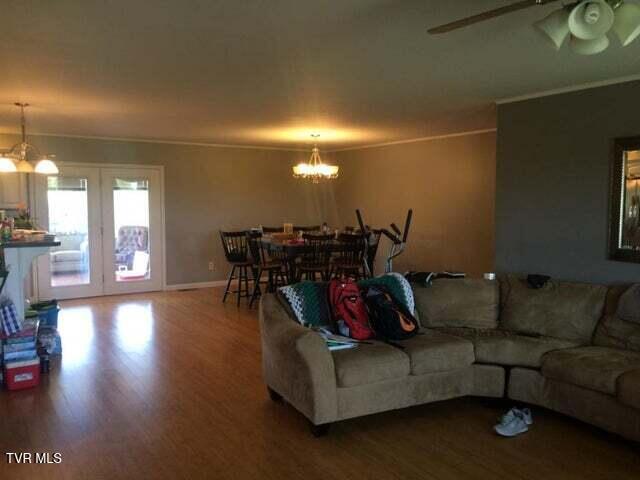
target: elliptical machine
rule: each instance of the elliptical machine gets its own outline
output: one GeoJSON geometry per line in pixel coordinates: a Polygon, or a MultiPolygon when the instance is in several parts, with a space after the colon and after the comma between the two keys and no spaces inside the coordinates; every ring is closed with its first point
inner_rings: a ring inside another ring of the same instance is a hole
{"type": "MultiPolygon", "coordinates": [[[[385,228],[379,230],[379,232],[387,237],[392,242],[385,261],[385,273],[389,273],[393,271],[393,260],[401,254],[405,250],[413,214],[412,209],[409,209],[406,217],[404,229],[401,231],[395,223],[391,223],[390,227],[393,232],[385,228]]],[[[364,223],[360,210],[356,208],[356,214],[360,229],[364,236],[368,240],[376,230],[374,230],[364,223]]],[[[373,274],[373,265],[369,265],[370,261],[368,256],[365,260],[365,268],[369,276],[373,274]]],[[[372,246],[368,244],[369,248],[372,246]]],[[[377,244],[375,248],[377,249],[377,244]]]]}

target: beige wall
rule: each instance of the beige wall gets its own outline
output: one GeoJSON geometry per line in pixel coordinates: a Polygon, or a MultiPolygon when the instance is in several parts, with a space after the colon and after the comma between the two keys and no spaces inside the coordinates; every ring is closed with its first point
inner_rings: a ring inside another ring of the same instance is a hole
{"type": "MultiPolygon", "coordinates": [[[[477,276],[494,269],[494,207],[495,185],[495,151],[496,133],[486,133],[334,153],[333,157],[341,166],[341,176],[336,183],[336,197],[340,206],[341,223],[351,225],[356,224],[355,209],[360,207],[367,223],[378,228],[394,222],[402,227],[408,207],[414,209],[414,217],[407,250],[395,263],[396,270],[403,271],[409,269],[430,271],[459,270],[477,276]]],[[[387,244],[377,258],[385,257],[387,244]]]]}
{"type": "MultiPolygon", "coordinates": [[[[274,150],[266,150],[98,140],[61,137],[34,136],[31,141],[44,151],[54,153],[59,160],[77,162],[160,165],[165,167],[165,196],[167,283],[171,285],[224,279],[228,271],[218,234],[219,229],[243,229],[260,225],[279,225],[286,221],[300,224],[321,222],[334,211],[333,185],[312,185],[291,178],[291,166],[300,159],[308,159],[308,153],[274,150]],[[208,271],[208,260],[214,260],[215,272],[208,271]]],[[[0,135],[0,149],[6,148],[19,140],[16,136],[0,135]]]]}
{"type": "Polygon", "coordinates": [[[640,135],[640,123],[636,109],[629,107],[640,103],[640,81],[633,81],[498,105],[496,236],[496,271],[521,274],[538,273],[564,280],[609,284],[639,282],[640,272],[639,264],[611,260],[608,255],[610,202],[611,160],[614,138],[640,135]]]}
{"type": "MultiPolygon", "coordinates": [[[[308,160],[308,153],[287,151],[198,146],[40,136],[32,139],[43,151],[55,153],[60,161],[127,164],[162,165],[165,169],[167,283],[171,285],[224,279],[228,271],[218,235],[219,229],[242,229],[260,225],[279,225],[286,221],[303,224],[327,222],[332,226],[356,225],[355,208],[362,208],[368,223],[375,227],[386,226],[391,222],[402,223],[408,207],[414,208],[414,222],[407,251],[396,263],[397,270],[412,269],[434,270],[457,269],[476,275],[493,269],[494,247],[495,134],[490,133],[323,155],[341,165],[341,177],[334,183],[315,185],[291,178],[291,166],[301,159],[308,160]],[[208,260],[214,260],[215,272],[208,271],[208,260]]],[[[16,136],[0,135],[0,150],[17,141],[16,136]]]]}

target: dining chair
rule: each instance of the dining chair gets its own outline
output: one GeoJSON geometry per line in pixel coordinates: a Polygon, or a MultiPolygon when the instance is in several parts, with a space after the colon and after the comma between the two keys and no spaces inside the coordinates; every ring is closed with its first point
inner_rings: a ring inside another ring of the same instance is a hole
{"type": "Polygon", "coordinates": [[[335,278],[351,277],[357,280],[366,276],[365,257],[367,246],[365,236],[361,234],[347,233],[341,233],[337,238],[336,256],[332,259],[331,268],[331,276],[335,278]]]}
{"type": "Polygon", "coordinates": [[[232,293],[237,295],[237,305],[240,305],[241,298],[250,298],[249,280],[253,281],[253,277],[249,277],[249,272],[252,271],[252,262],[249,258],[248,254],[247,231],[220,231],[220,235],[226,260],[231,265],[231,269],[223,298],[223,303],[225,302],[228,294],[232,293]],[[232,281],[237,279],[237,290],[230,291],[232,281]],[[236,277],[236,271],[239,273],[236,277]]]}
{"type": "Polygon", "coordinates": [[[260,284],[266,285],[266,291],[272,293],[280,286],[288,283],[286,276],[286,270],[284,262],[276,258],[272,258],[269,253],[262,240],[262,233],[258,232],[247,232],[247,240],[249,251],[251,257],[254,276],[254,286],[249,305],[252,308],[254,301],[262,294],[260,284]],[[267,280],[262,282],[262,274],[267,272],[267,280]]]}
{"type": "Polygon", "coordinates": [[[321,280],[329,280],[331,252],[334,236],[333,234],[317,234],[303,233],[304,248],[301,254],[299,263],[296,264],[296,281],[300,281],[303,276],[308,280],[316,281],[316,274],[319,273],[321,280]]]}

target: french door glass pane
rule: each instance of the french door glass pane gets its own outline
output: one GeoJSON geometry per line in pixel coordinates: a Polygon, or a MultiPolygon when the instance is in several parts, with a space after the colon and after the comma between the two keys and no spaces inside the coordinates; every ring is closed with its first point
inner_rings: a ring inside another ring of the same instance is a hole
{"type": "Polygon", "coordinates": [[[117,282],[132,282],[150,279],[149,218],[149,180],[142,178],[115,178],[112,185],[113,193],[115,248],[114,262],[115,268],[115,277],[117,282]]]}
{"type": "Polygon", "coordinates": [[[47,178],[47,187],[49,226],[50,232],[54,233],[61,245],[52,249],[49,254],[50,274],[50,287],[58,287],[90,284],[90,262],[88,234],[88,205],[87,178],[83,178],[63,176],[52,176],[47,178]]]}

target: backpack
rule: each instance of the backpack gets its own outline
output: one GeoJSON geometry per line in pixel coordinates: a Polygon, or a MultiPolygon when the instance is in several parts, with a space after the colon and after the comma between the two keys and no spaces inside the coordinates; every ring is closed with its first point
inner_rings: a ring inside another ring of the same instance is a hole
{"type": "Polygon", "coordinates": [[[379,339],[386,341],[390,340],[393,341],[405,340],[414,336],[418,333],[419,327],[417,321],[414,317],[400,302],[396,301],[387,288],[382,285],[372,285],[363,290],[364,299],[367,309],[370,324],[379,339]]]}
{"type": "Polygon", "coordinates": [[[375,335],[369,324],[367,309],[358,286],[353,280],[349,279],[344,280],[334,279],[329,284],[328,292],[329,298],[329,303],[334,320],[338,325],[342,320],[348,328],[350,337],[359,340],[366,340],[374,337],[375,335]]]}

